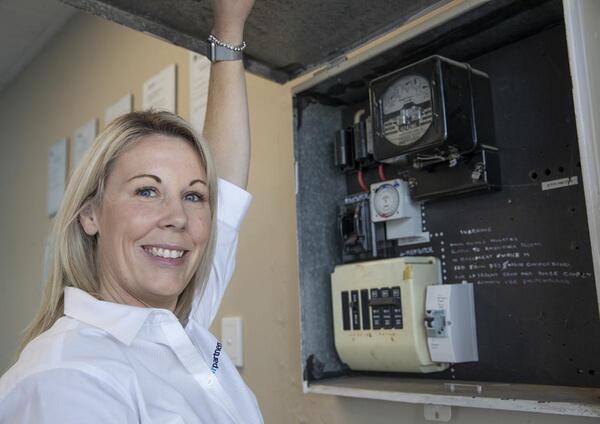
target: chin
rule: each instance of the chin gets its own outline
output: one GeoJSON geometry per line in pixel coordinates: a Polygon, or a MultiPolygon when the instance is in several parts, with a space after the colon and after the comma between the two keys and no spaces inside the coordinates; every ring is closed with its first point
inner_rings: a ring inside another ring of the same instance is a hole
{"type": "Polygon", "coordinates": [[[166,283],[164,284],[155,284],[151,287],[148,287],[147,290],[153,295],[157,297],[162,297],[171,298],[175,296],[179,296],[187,286],[182,284],[174,286],[172,283],[166,283]]]}

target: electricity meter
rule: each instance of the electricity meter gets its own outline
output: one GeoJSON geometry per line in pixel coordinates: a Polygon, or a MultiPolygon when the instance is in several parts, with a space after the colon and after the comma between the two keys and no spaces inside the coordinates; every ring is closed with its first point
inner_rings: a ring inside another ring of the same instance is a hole
{"type": "Polygon", "coordinates": [[[495,143],[494,138],[491,97],[488,76],[464,63],[460,63],[440,56],[433,56],[373,80],[370,84],[370,98],[374,135],[374,156],[377,161],[392,161],[402,156],[425,152],[429,153],[415,162],[415,167],[446,160],[455,160],[461,155],[471,153],[482,144],[492,147],[495,143]]]}

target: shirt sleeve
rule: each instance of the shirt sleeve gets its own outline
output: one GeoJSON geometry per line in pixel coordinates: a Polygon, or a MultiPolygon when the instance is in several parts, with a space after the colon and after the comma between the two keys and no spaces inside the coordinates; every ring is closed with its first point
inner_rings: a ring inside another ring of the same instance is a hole
{"type": "Polygon", "coordinates": [[[67,424],[87,423],[91,424],[110,423],[131,423],[140,422],[135,405],[132,405],[107,384],[79,370],[65,369],[59,368],[36,373],[19,382],[0,402],[0,424],[52,424],[56,423],[67,424]]]}
{"type": "Polygon", "coordinates": [[[200,298],[200,289],[196,294],[191,311],[190,318],[194,323],[206,328],[210,326],[217,312],[225,291],[234,271],[239,229],[252,200],[250,193],[235,185],[219,178],[218,183],[218,199],[215,254],[211,271],[203,294],[200,298]]]}

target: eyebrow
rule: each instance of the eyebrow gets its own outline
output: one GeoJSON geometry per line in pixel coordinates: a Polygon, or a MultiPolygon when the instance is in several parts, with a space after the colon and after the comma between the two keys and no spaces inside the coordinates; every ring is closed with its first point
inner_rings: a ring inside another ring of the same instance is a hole
{"type": "Polygon", "coordinates": [[[154,179],[158,184],[162,183],[162,181],[158,176],[150,174],[139,174],[141,175],[137,175],[127,180],[127,182],[134,180],[134,179],[148,177],[154,179]]]}
{"type": "Polygon", "coordinates": [[[191,181],[189,185],[191,186],[192,185],[197,183],[201,183],[205,185],[207,185],[205,181],[201,179],[196,179],[192,181],[191,181]]]}
{"type": "MultiPolygon", "coordinates": [[[[158,176],[150,174],[141,174],[133,177],[127,180],[127,182],[131,181],[138,178],[143,178],[145,177],[154,179],[157,183],[161,184],[163,182],[162,181],[158,176]]],[[[205,185],[207,185],[205,181],[201,179],[194,179],[196,180],[192,180],[189,184],[190,186],[197,183],[201,183],[205,185]]]]}

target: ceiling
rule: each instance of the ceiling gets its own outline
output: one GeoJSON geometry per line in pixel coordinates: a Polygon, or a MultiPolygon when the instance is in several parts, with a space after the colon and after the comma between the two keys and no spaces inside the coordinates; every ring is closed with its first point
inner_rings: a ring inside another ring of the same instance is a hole
{"type": "MultiPolygon", "coordinates": [[[[278,82],[284,82],[299,76],[320,65],[336,59],[348,51],[448,1],[443,0],[257,0],[246,23],[245,36],[248,46],[245,53],[246,70],[278,82]]],[[[66,3],[85,11],[140,31],[153,34],[176,45],[204,54],[206,50],[205,42],[213,22],[211,1],[204,0],[61,0],[66,3]]]]}
{"type": "MultiPolygon", "coordinates": [[[[245,37],[248,43],[244,63],[249,71],[281,83],[303,74],[319,65],[335,59],[351,49],[449,0],[314,0],[257,0],[246,26],[245,37]]],[[[0,93],[41,50],[46,43],[62,28],[77,8],[138,30],[153,34],[190,50],[205,53],[205,41],[212,25],[212,10],[209,0],[60,0],[0,0],[0,93]]]]}
{"type": "Polygon", "coordinates": [[[47,43],[65,24],[71,16],[75,13],[75,9],[53,0],[0,0],[0,92],[25,68],[47,43]]]}

